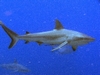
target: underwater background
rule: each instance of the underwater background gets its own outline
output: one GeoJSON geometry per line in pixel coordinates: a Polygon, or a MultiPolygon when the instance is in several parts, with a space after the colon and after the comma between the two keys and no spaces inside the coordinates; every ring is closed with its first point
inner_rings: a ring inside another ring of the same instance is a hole
{"type": "Polygon", "coordinates": [[[0,25],[0,64],[9,63],[13,63],[14,60],[17,59],[18,63],[23,65],[30,69],[30,72],[26,73],[21,73],[17,72],[13,73],[11,71],[4,69],[0,67],[0,75],[100,75],[100,1],[98,0],[0,0],[0,20],[9,28],[18,34],[25,34],[27,30],[28,31],[32,33],[41,32],[46,31],[53,30],[55,26],[55,19],[58,19],[66,29],[69,29],[81,32],[95,38],[95,41],[90,43],[83,46],[79,46],[77,50],[74,52],[66,54],[61,54],[53,52],[51,52],[52,48],[51,46],[40,45],[40,46],[35,42],[31,42],[27,44],[25,44],[25,41],[18,41],[18,42],[13,48],[9,49],[8,48],[9,45],[11,41],[10,37],[8,36],[2,28],[0,25]]]}

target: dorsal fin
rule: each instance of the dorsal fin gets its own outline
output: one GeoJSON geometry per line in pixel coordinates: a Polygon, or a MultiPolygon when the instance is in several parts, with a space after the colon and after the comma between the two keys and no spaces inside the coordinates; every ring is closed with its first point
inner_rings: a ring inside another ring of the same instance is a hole
{"type": "Polygon", "coordinates": [[[26,31],[26,34],[29,34],[31,32],[26,31]]]}
{"type": "Polygon", "coordinates": [[[55,21],[56,24],[55,29],[59,30],[64,28],[60,22],[60,21],[56,19],[56,23],[55,21]]]}
{"type": "Polygon", "coordinates": [[[14,63],[16,63],[17,65],[18,62],[15,58],[14,63]]]}

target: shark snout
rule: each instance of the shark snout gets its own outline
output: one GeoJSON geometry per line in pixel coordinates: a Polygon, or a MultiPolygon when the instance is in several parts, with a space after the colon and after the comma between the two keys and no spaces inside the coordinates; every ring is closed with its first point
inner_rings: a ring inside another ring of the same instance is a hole
{"type": "Polygon", "coordinates": [[[90,40],[92,41],[96,40],[95,39],[91,37],[90,40]]]}
{"type": "Polygon", "coordinates": [[[95,39],[89,36],[88,36],[84,38],[85,40],[90,41],[94,41],[95,39]]]}
{"type": "Polygon", "coordinates": [[[83,34],[83,39],[89,41],[94,41],[95,39],[93,37],[83,34]]]}

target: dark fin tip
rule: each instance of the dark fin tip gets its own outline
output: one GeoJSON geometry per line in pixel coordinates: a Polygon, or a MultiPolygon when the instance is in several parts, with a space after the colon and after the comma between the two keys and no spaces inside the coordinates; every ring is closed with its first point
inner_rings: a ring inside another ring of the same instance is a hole
{"type": "Polygon", "coordinates": [[[26,34],[29,34],[31,32],[26,31],[26,34]]]}
{"type": "Polygon", "coordinates": [[[8,49],[12,48],[15,42],[15,41],[12,40],[8,48],[10,48],[8,49]]]}

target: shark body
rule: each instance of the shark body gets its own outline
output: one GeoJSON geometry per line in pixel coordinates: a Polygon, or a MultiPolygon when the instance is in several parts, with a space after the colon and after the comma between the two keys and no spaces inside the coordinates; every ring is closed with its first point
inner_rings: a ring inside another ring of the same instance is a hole
{"type": "Polygon", "coordinates": [[[24,66],[20,64],[19,65],[17,61],[12,62],[14,63],[2,64],[1,63],[0,67],[4,68],[8,70],[10,70],[14,72],[29,72],[29,69],[24,66]]]}
{"type": "Polygon", "coordinates": [[[39,44],[44,44],[53,45],[57,45],[59,46],[51,50],[53,51],[57,50],[64,46],[68,44],[69,45],[71,45],[73,50],[75,51],[76,50],[78,46],[86,44],[94,40],[95,39],[91,37],[79,32],[71,30],[65,29],[64,28],[62,24],[61,24],[59,20],[56,20],[55,24],[56,24],[54,29],[50,31],[36,33],[32,33],[26,32],[26,34],[24,35],[19,35],[14,32],[8,28],[1,22],[0,23],[0,24],[5,31],[10,37],[12,40],[9,46],[9,48],[11,48],[15,45],[18,40],[23,40],[27,41],[24,43],[32,42],[30,41],[37,42],[39,44]]]}

